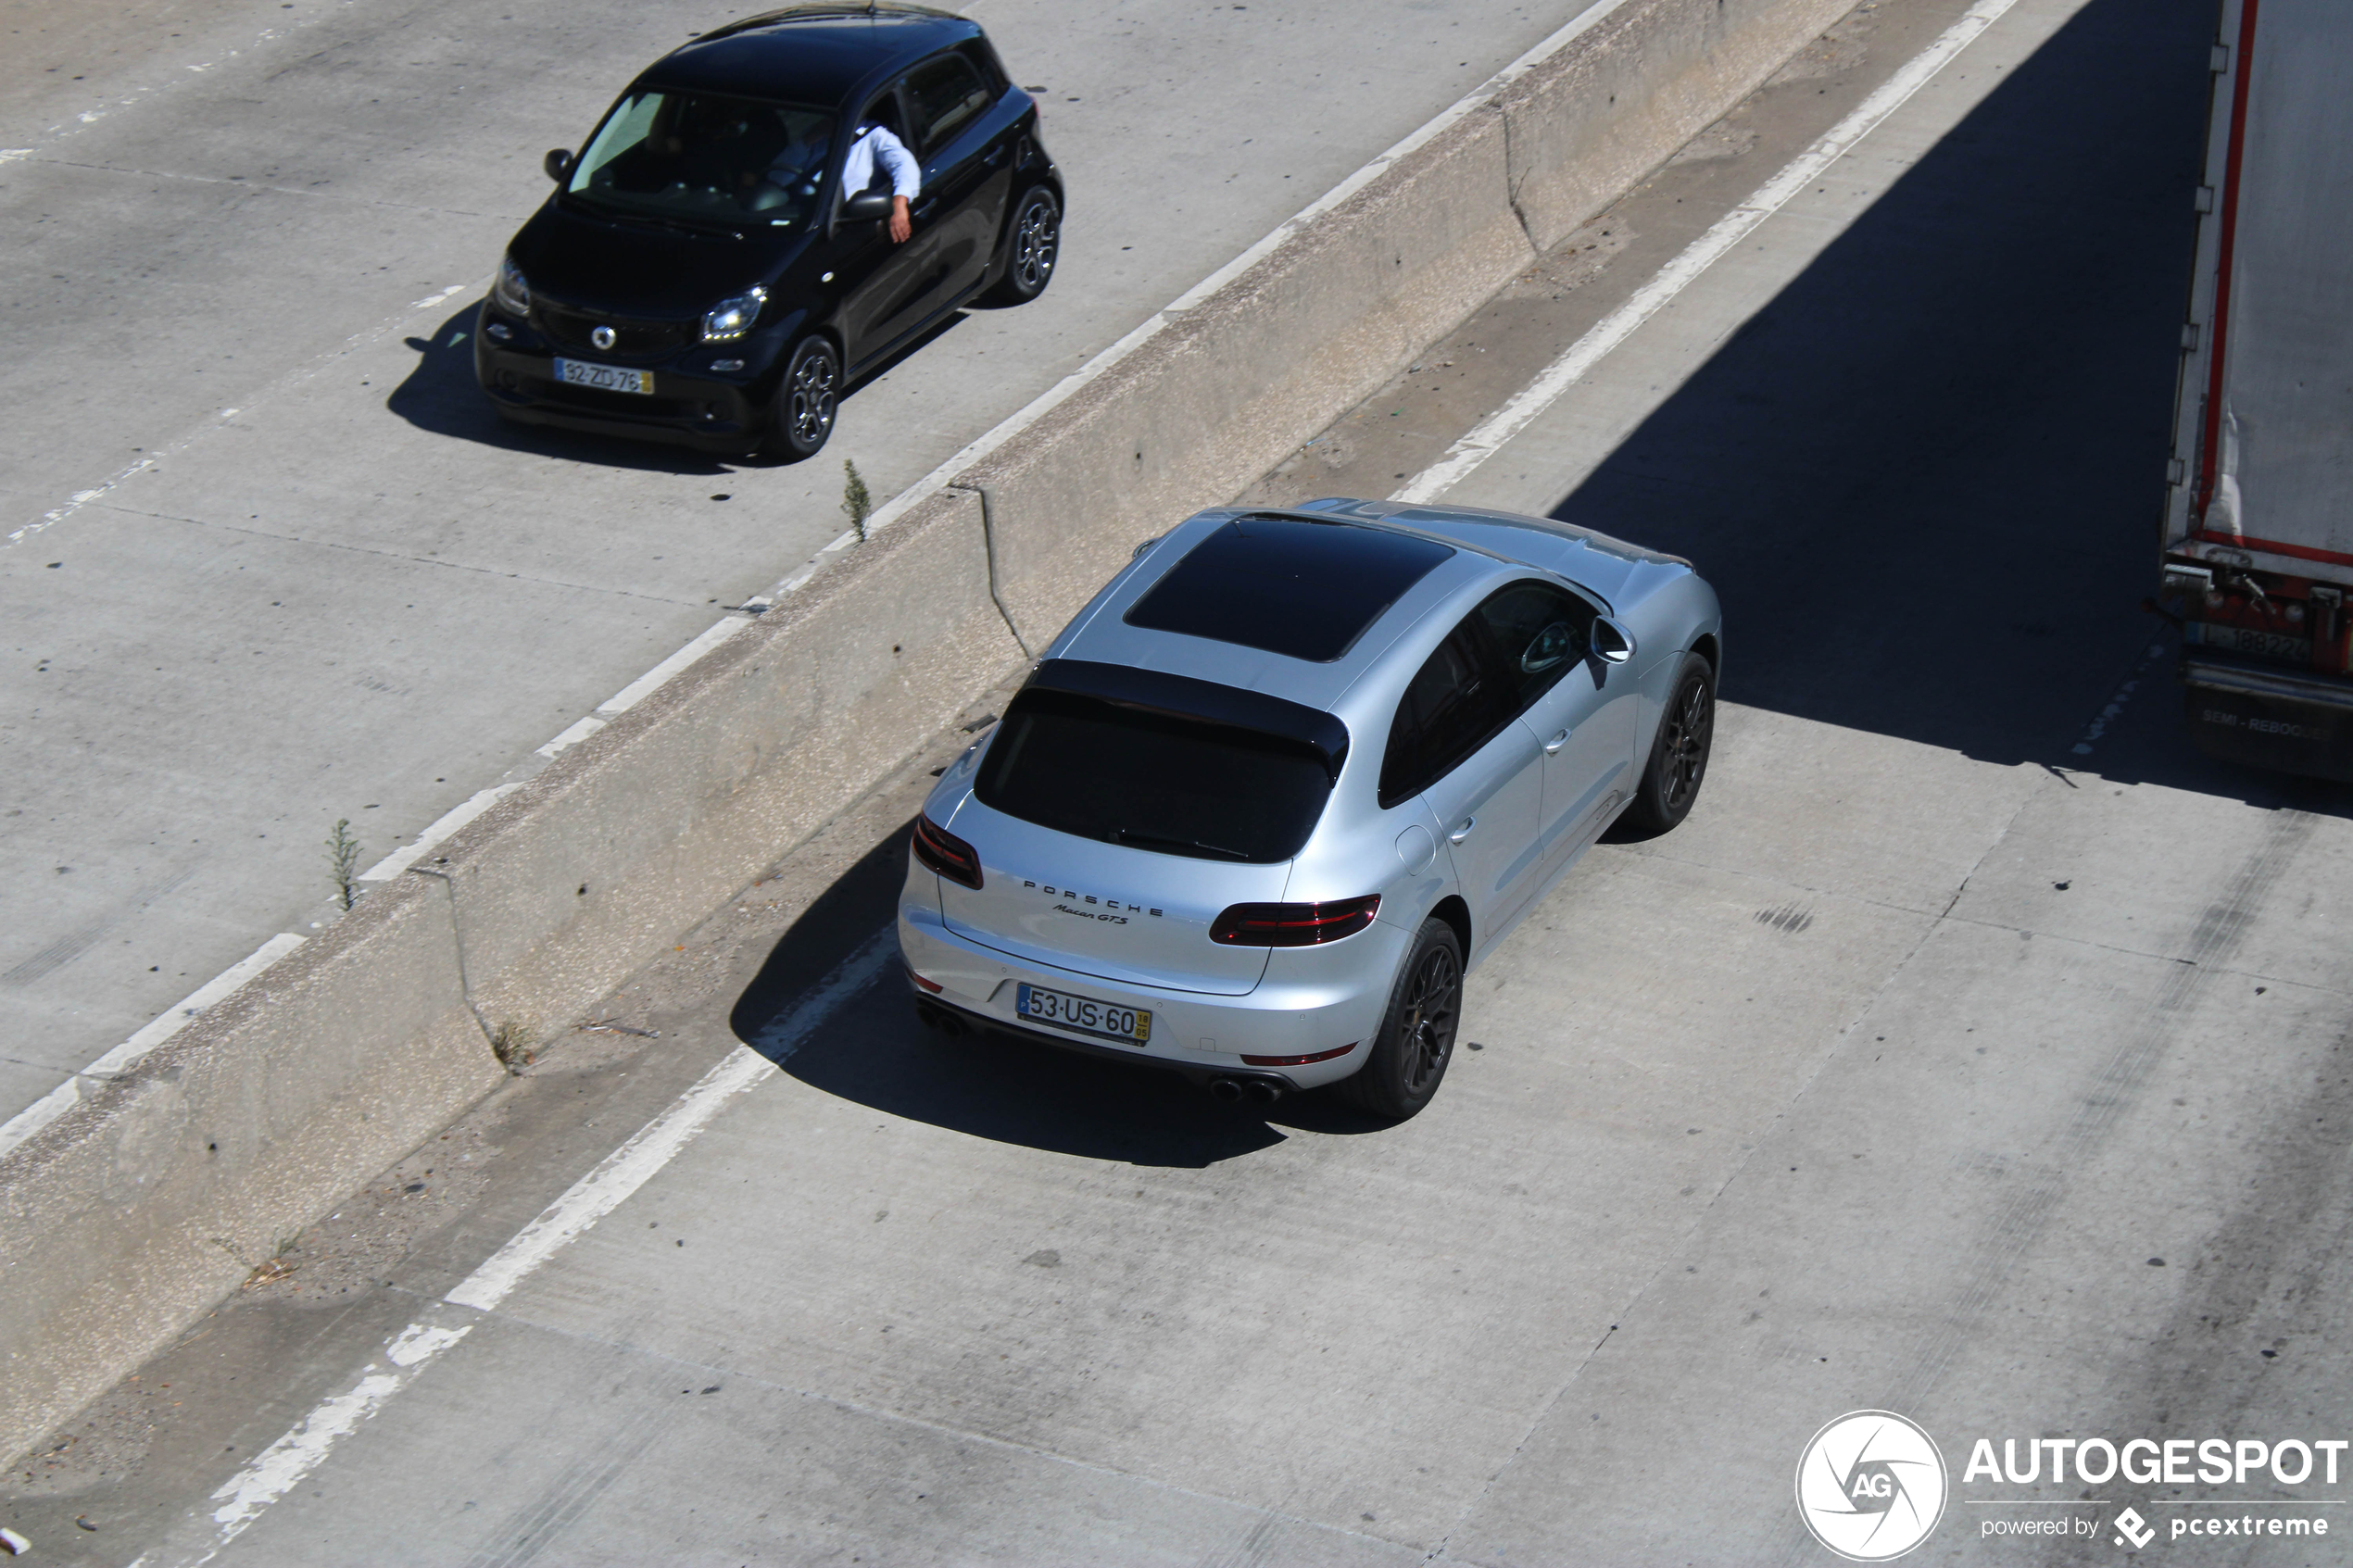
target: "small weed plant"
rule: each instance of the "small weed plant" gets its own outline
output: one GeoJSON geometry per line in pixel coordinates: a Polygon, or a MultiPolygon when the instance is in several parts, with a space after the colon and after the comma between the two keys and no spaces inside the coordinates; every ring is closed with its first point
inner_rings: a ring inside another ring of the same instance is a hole
{"type": "Polygon", "coordinates": [[[874,510],[870,490],[851,460],[845,459],[846,483],[840,509],[850,518],[858,541],[862,544],[868,540],[868,521],[874,510]]]}
{"type": "Polygon", "coordinates": [[[324,844],[331,864],[331,874],[342,909],[350,910],[356,899],[357,869],[362,847],[349,832],[349,819],[339,819],[324,844]]]}

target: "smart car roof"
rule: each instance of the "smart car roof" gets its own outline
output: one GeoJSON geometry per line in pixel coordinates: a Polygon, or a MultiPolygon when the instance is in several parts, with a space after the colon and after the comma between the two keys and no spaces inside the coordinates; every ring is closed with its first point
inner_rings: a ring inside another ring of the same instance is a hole
{"type": "Polygon", "coordinates": [[[910,5],[817,5],[792,7],[740,20],[673,51],[647,70],[639,80],[648,86],[735,94],[826,107],[842,107],[870,82],[889,76],[935,52],[982,36],[978,25],[947,12],[910,5]]]}

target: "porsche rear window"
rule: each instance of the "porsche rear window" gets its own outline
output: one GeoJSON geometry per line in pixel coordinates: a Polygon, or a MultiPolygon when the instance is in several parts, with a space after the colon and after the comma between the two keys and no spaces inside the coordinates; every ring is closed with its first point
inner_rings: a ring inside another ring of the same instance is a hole
{"type": "Polygon", "coordinates": [[[1032,689],[1015,698],[985,756],[974,792],[992,809],[1074,836],[1161,853],[1239,863],[1276,863],[1289,859],[1307,841],[1330,793],[1332,777],[1315,748],[1296,740],[1059,691],[1032,689]]]}
{"type": "Polygon", "coordinates": [[[1202,540],[1126,613],[1129,625],[1213,639],[1317,662],[1339,659],[1390,606],[1453,552],[1446,546],[1409,535],[1344,523],[1252,515],[1233,520],[1202,540]]]}

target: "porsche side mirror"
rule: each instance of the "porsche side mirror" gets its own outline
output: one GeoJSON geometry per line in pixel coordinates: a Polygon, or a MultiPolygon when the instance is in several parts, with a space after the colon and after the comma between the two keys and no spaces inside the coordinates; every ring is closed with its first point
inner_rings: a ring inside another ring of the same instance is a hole
{"type": "Polygon", "coordinates": [[[871,220],[887,218],[892,210],[893,193],[879,191],[865,191],[850,197],[841,207],[841,217],[846,220],[871,220]]]}
{"type": "Polygon", "coordinates": [[[543,161],[543,169],[551,182],[561,182],[567,180],[573,171],[574,165],[574,157],[571,149],[550,149],[545,156],[543,161]]]}
{"type": "Polygon", "coordinates": [[[1635,650],[1635,642],[1631,632],[1620,622],[1610,617],[1595,617],[1591,633],[1591,642],[1593,654],[1606,663],[1623,664],[1630,659],[1635,650]]]}

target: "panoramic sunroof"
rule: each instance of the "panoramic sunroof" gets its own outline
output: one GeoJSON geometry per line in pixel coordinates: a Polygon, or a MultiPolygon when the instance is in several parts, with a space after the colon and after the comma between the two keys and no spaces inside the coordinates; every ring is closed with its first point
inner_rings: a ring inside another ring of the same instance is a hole
{"type": "Polygon", "coordinates": [[[1123,617],[1128,625],[1208,638],[1322,663],[1337,659],[1405,591],[1454,552],[1444,545],[1395,533],[1339,522],[1313,522],[1280,517],[1247,516],[1229,521],[1202,540],[1123,617]]]}

